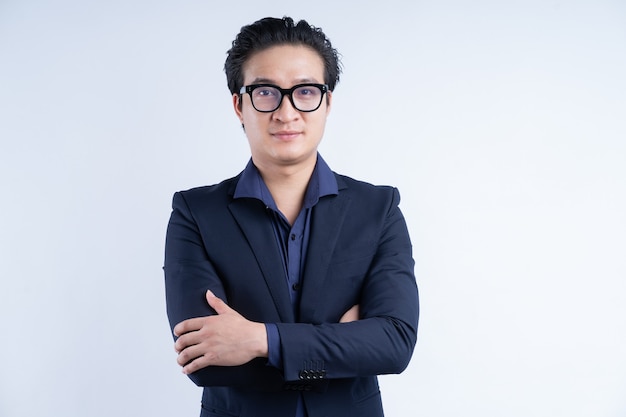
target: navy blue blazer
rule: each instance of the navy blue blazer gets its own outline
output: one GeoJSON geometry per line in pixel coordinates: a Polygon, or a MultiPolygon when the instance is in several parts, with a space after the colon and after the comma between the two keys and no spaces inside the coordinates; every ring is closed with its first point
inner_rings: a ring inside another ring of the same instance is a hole
{"type": "Polygon", "coordinates": [[[175,193],[167,234],[164,266],[167,312],[171,328],[184,319],[215,314],[206,302],[205,293],[208,288],[249,320],[266,323],[276,323],[280,335],[283,366],[282,370],[269,366],[266,359],[258,358],[244,365],[233,367],[207,367],[189,375],[197,385],[204,387],[201,416],[242,416],[293,417],[298,396],[302,394],[309,417],[334,416],[379,417],[383,415],[377,375],[402,372],[409,363],[416,341],[419,310],[411,243],[404,218],[398,206],[400,199],[397,189],[385,186],[375,186],[336,174],[339,195],[322,197],[312,211],[310,241],[303,274],[299,311],[295,315],[290,300],[282,259],[265,205],[257,199],[232,199],[239,176],[218,184],[175,193]],[[342,315],[355,304],[360,304],[360,320],[349,323],[338,323],[342,315]]]}

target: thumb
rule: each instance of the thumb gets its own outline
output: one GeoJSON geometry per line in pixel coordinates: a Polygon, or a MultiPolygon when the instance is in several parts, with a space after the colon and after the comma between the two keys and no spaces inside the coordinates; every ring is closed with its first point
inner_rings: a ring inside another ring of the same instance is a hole
{"type": "Polygon", "coordinates": [[[213,294],[211,290],[207,290],[206,294],[206,298],[209,305],[215,310],[218,315],[228,313],[233,310],[222,300],[213,294]]]}

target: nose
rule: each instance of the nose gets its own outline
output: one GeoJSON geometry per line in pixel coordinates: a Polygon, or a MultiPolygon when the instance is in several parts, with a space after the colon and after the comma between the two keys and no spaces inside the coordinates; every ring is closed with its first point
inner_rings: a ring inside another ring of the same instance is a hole
{"type": "Polygon", "coordinates": [[[290,95],[285,94],[282,98],[281,102],[278,108],[272,113],[272,117],[276,120],[284,122],[294,120],[298,118],[301,113],[293,106],[290,95]]]}

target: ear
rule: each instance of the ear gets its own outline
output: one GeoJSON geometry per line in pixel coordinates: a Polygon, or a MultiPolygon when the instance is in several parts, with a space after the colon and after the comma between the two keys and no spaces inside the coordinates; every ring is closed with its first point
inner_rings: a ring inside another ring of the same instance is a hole
{"type": "Polygon", "coordinates": [[[232,97],[234,110],[241,123],[243,124],[242,104],[243,96],[234,93],[232,97]]]}
{"type": "Polygon", "coordinates": [[[330,112],[332,103],[332,98],[333,94],[332,91],[328,91],[326,94],[326,115],[328,116],[330,112]]]}

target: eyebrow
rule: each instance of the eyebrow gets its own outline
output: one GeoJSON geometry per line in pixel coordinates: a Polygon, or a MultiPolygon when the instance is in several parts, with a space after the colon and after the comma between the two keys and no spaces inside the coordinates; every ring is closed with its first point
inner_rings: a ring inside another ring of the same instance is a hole
{"type": "MultiPolygon", "coordinates": [[[[277,84],[275,80],[267,78],[260,77],[256,77],[251,83],[252,84],[277,84]]],[[[312,78],[303,78],[296,80],[295,84],[308,83],[317,83],[317,80],[316,80],[312,78]]]]}

